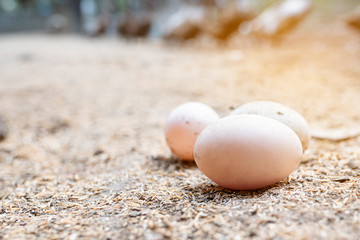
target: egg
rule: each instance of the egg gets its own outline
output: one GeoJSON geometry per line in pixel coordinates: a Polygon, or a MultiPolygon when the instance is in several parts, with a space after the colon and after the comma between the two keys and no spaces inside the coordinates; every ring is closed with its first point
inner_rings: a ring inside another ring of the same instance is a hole
{"type": "Polygon", "coordinates": [[[302,148],[301,143],[295,132],[284,124],[274,119],[268,117],[257,115],[245,114],[226,117],[215,122],[204,129],[197,139],[194,149],[194,153],[195,161],[198,167],[206,176],[219,185],[229,189],[240,190],[250,190],[265,187],[276,183],[290,175],[297,168],[302,156],[302,148]]]}
{"type": "Polygon", "coordinates": [[[311,137],[309,127],[307,122],[299,113],[292,109],[282,104],[274,102],[268,101],[256,101],[254,102],[247,103],[234,110],[230,115],[245,114],[254,114],[266,116],[277,120],[283,123],[292,129],[298,136],[302,144],[303,150],[304,152],[307,148],[311,137]]]}
{"type": "Polygon", "coordinates": [[[194,146],[197,138],[201,131],[211,123],[219,119],[218,115],[213,109],[206,105],[202,103],[196,102],[189,102],[181,105],[175,108],[169,115],[165,125],[165,134],[167,143],[171,150],[173,154],[180,158],[184,160],[194,160],[193,151],[194,153],[194,146]]]}

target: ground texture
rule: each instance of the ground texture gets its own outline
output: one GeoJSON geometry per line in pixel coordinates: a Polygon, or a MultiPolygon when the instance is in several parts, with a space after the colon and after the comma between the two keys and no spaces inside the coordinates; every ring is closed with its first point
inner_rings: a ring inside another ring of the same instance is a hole
{"type": "Polygon", "coordinates": [[[274,186],[256,191],[233,191],[221,188],[205,177],[194,164],[172,158],[164,140],[163,127],[167,116],[174,107],[186,101],[200,101],[213,107],[222,116],[226,116],[232,108],[253,100],[274,100],[294,108],[306,118],[312,128],[357,128],[360,124],[360,36],[340,24],[306,34],[293,34],[276,44],[260,40],[240,40],[230,48],[214,49],[193,44],[189,46],[176,46],[153,42],[127,42],[117,39],[92,39],[73,36],[23,35],[4,35],[0,37],[0,111],[7,122],[9,130],[7,138],[0,143],[0,239],[269,239],[357,239],[360,235],[360,137],[338,142],[313,139],[298,169],[286,180],[274,186]]]}

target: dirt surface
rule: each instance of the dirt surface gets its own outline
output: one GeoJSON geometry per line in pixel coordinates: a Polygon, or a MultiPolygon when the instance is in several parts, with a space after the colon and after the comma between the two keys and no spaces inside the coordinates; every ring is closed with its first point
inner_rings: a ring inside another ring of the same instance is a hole
{"type": "Polygon", "coordinates": [[[221,188],[205,177],[193,163],[183,162],[172,158],[163,136],[163,127],[167,116],[174,107],[186,101],[198,101],[211,105],[222,117],[230,113],[231,108],[253,100],[272,100],[288,105],[304,115],[312,128],[357,128],[360,124],[360,35],[339,24],[319,31],[303,34],[293,34],[276,45],[261,41],[252,42],[241,40],[232,48],[218,49],[190,46],[170,46],[154,42],[127,42],[117,39],[91,39],[74,36],[50,35],[1,35],[0,40],[0,111],[6,120],[9,130],[8,138],[0,143],[0,239],[260,239],[357,239],[360,235],[360,137],[338,142],[313,139],[303,157],[303,161],[290,178],[272,187],[255,191],[233,191],[221,188]]]}

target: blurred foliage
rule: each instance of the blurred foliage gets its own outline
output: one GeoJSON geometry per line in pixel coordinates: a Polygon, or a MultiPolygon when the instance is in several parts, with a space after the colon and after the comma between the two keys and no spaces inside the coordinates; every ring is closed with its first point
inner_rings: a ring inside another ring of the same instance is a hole
{"type": "Polygon", "coordinates": [[[65,5],[69,3],[69,1],[67,0],[0,0],[0,11],[4,13],[17,13],[22,11],[31,10],[35,11],[36,12],[41,15],[51,14],[53,10],[65,5]]]}

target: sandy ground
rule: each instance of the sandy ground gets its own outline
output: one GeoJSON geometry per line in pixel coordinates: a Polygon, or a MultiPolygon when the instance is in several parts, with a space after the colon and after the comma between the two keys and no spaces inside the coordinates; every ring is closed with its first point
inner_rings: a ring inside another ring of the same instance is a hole
{"type": "Polygon", "coordinates": [[[294,108],[306,118],[312,128],[357,128],[360,124],[360,36],[341,25],[302,35],[294,34],[276,46],[263,42],[238,41],[237,47],[218,50],[204,47],[172,46],[154,42],[127,42],[117,39],[92,39],[75,36],[24,34],[0,36],[0,111],[8,123],[9,135],[0,145],[0,239],[263,239],[357,239],[360,235],[360,137],[338,142],[312,140],[300,166],[288,179],[272,187],[255,191],[232,191],[219,187],[204,176],[193,163],[182,162],[172,158],[164,140],[163,127],[167,116],[174,107],[186,101],[200,101],[213,107],[222,116],[227,116],[231,108],[253,100],[271,100],[280,102],[294,108]]]}

